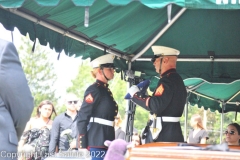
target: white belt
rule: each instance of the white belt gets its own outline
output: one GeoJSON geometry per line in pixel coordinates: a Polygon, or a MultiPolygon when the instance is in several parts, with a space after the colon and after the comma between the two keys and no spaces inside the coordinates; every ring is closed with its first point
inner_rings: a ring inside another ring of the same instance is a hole
{"type": "Polygon", "coordinates": [[[114,125],[114,121],[112,121],[100,118],[95,117],[91,117],[89,122],[92,122],[101,124],[111,126],[113,127],[114,125]]]}
{"type": "Polygon", "coordinates": [[[150,130],[152,134],[153,139],[156,140],[158,137],[162,129],[162,121],[165,122],[178,122],[180,121],[180,117],[156,117],[156,128],[153,128],[153,122],[150,128],[150,130]]]}
{"type": "MultiPolygon", "coordinates": [[[[180,121],[180,117],[162,117],[162,119],[163,122],[179,122],[180,121]]],[[[157,117],[157,118],[161,118],[161,117],[157,117]]]]}

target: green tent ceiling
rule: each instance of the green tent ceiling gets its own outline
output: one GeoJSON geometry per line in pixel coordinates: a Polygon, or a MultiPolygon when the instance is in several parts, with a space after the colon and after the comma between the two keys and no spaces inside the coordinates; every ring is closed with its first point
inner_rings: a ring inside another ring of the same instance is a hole
{"type": "MultiPolygon", "coordinates": [[[[189,99],[190,103],[196,103],[205,107],[209,106],[213,110],[220,110],[219,102],[227,102],[231,97],[237,93],[236,87],[240,78],[240,44],[240,34],[239,30],[240,26],[240,5],[238,1],[226,0],[143,0],[136,1],[132,0],[34,0],[0,0],[0,21],[6,29],[13,31],[16,26],[24,36],[29,33],[31,41],[38,38],[42,45],[50,44],[50,48],[54,49],[58,52],[64,50],[66,55],[93,59],[108,52],[116,55],[121,58],[115,59],[115,64],[118,68],[118,71],[128,69],[127,62],[131,62],[131,69],[135,71],[142,71],[141,77],[145,79],[151,79],[151,90],[157,85],[157,74],[154,70],[153,66],[149,59],[153,54],[150,48],[151,45],[162,45],[172,47],[177,49],[181,52],[178,59],[177,70],[185,81],[185,85],[188,86],[186,82],[189,78],[201,78],[206,83],[198,88],[192,90],[189,99]],[[89,9],[89,26],[85,28],[85,15],[89,9]],[[219,88],[229,87],[229,85],[234,87],[223,93],[218,91],[219,88]],[[228,84],[218,84],[224,87],[220,87],[216,83],[230,83],[228,84]],[[221,97],[225,95],[229,97],[221,97]]],[[[235,111],[239,99],[236,95],[231,101],[237,104],[231,104],[227,103],[226,106],[230,110],[235,111]]]]}
{"type": "Polygon", "coordinates": [[[189,78],[184,80],[184,83],[187,88],[189,95],[189,102],[192,104],[196,104],[200,107],[204,106],[204,109],[209,109],[212,111],[219,111],[221,114],[222,110],[222,106],[224,106],[223,109],[224,108],[223,112],[234,111],[240,112],[240,105],[239,107],[240,101],[240,80],[237,80],[233,82],[228,84],[222,83],[210,83],[200,78],[189,78]]]}

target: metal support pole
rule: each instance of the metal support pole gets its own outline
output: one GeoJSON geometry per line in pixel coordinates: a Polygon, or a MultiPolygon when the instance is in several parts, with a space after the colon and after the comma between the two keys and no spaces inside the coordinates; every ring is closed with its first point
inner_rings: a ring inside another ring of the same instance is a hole
{"type": "Polygon", "coordinates": [[[134,118],[136,106],[134,103],[129,100],[128,103],[129,107],[127,108],[129,108],[127,112],[126,110],[126,125],[125,132],[126,134],[125,139],[127,142],[131,142],[133,133],[134,118]]]}
{"type": "MultiPolygon", "coordinates": [[[[212,62],[212,59],[206,58],[184,58],[178,57],[177,61],[180,62],[212,62]]],[[[224,58],[216,58],[215,57],[214,62],[240,62],[240,58],[239,57],[233,58],[228,57],[224,58]]],[[[151,61],[151,58],[137,58],[136,61],[151,61]]]]}
{"type": "MultiPolygon", "coordinates": [[[[126,137],[125,135],[125,139],[128,143],[130,138],[129,136],[127,132],[128,132],[128,120],[129,116],[128,112],[130,109],[130,100],[128,100],[126,105],[125,112],[125,116],[124,121],[125,119],[125,126],[124,124],[125,128],[124,129],[125,133],[126,137]]],[[[130,84],[128,81],[127,84],[128,82],[127,89],[127,91],[130,86],[130,84]]]]}
{"type": "Polygon", "coordinates": [[[182,8],[173,18],[161,31],[148,43],[144,48],[131,59],[132,63],[134,61],[142,55],[157,41],[170,27],[186,10],[186,8],[182,8]]]}
{"type": "MultiPolygon", "coordinates": [[[[136,108],[136,104],[134,103],[130,100],[128,100],[128,106],[126,107],[125,120],[126,120],[125,123],[125,134],[126,132],[125,140],[128,142],[130,142],[133,134],[134,118],[136,108]]],[[[129,87],[137,83],[139,79],[137,79],[133,78],[135,79],[128,79],[129,83],[129,87]]]]}
{"type": "Polygon", "coordinates": [[[221,120],[221,124],[220,128],[221,126],[220,131],[220,143],[222,143],[223,134],[223,130],[224,118],[224,111],[226,104],[227,103],[222,102],[222,109],[221,120]]]}
{"type": "Polygon", "coordinates": [[[188,117],[188,100],[191,93],[189,92],[187,95],[185,107],[184,114],[185,114],[184,129],[184,140],[186,143],[187,139],[187,131],[188,117]]]}
{"type": "MultiPolygon", "coordinates": [[[[126,132],[125,140],[128,142],[130,142],[133,134],[134,118],[136,108],[136,104],[134,103],[130,100],[128,100],[125,112],[125,134],[126,132]]],[[[139,81],[140,79],[135,77],[133,71],[131,71],[131,63],[129,60],[128,65],[128,73],[127,73],[128,75],[124,74],[125,78],[124,78],[128,83],[128,88],[135,84],[139,83],[139,81]],[[127,80],[126,78],[127,76],[127,80]]]]}

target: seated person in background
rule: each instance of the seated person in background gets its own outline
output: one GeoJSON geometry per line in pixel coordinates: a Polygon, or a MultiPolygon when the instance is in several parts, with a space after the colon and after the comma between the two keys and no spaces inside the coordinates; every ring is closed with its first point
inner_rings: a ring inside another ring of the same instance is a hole
{"type": "MultiPolygon", "coordinates": [[[[36,145],[37,141],[38,140],[40,136],[38,133],[44,132],[43,130],[44,128],[48,128],[48,130],[50,130],[52,126],[52,122],[51,117],[53,112],[56,116],[56,112],[53,103],[48,100],[43,100],[37,108],[36,115],[36,117],[30,119],[27,124],[25,128],[24,132],[19,142],[18,150],[21,152],[32,152],[36,151],[36,146],[34,149],[34,145],[36,145]],[[31,140],[30,138],[31,136],[31,140]]],[[[50,131],[46,131],[49,133],[47,139],[49,144],[50,135],[50,131]]],[[[47,149],[48,151],[48,146],[47,149]]]]}
{"type": "Polygon", "coordinates": [[[200,115],[196,114],[194,114],[191,118],[190,124],[193,129],[189,132],[189,136],[187,140],[187,143],[195,143],[206,144],[206,142],[208,138],[208,134],[206,130],[204,128],[202,123],[202,119],[200,115]]]}
{"type": "Polygon", "coordinates": [[[240,128],[239,124],[235,123],[232,123],[227,126],[227,130],[225,132],[225,140],[228,144],[229,145],[240,145],[240,128]]]}
{"type": "Polygon", "coordinates": [[[138,133],[134,133],[132,137],[132,143],[133,147],[135,147],[141,145],[142,145],[141,139],[139,134],[138,133]]]}
{"type": "Polygon", "coordinates": [[[125,140],[125,133],[122,129],[121,127],[122,121],[121,116],[118,112],[118,114],[115,118],[115,127],[114,125],[115,131],[115,139],[121,139],[125,140]]]}

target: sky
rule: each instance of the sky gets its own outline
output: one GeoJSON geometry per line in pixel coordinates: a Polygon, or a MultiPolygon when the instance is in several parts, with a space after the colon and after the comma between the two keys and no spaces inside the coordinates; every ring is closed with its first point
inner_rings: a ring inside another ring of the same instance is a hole
{"type": "MultiPolygon", "coordinates": [[[[71,57],[66,56],[65,53],[61,53],[60,58],[61,59],[57,60],[58,55],[55,51],[51,49],[47,46],[41,46],[44,47],[51,53],[51,58],[54,65],[56,75],[58,77],[55,85],[56,89],[56,92],[57,96],[62,96],[63,98],[66,93],[66,89],[71,85],[71,80],[75,78],[77,75],[79,66],[80,66],[82,62],[81,58],[77,58],[71,57]]],[[[0,24],[0,38],[3,39],[7,40],[12,42],[12,39],[11,32],[7,30],[3,27],[1,23],[0,24]]],[[[21,44],[20,41],[21,36],[22,36],[17,28],[14,28],[13,36],[14,38],[14,43],[17,49],[20,44],[21,44]]]]}

